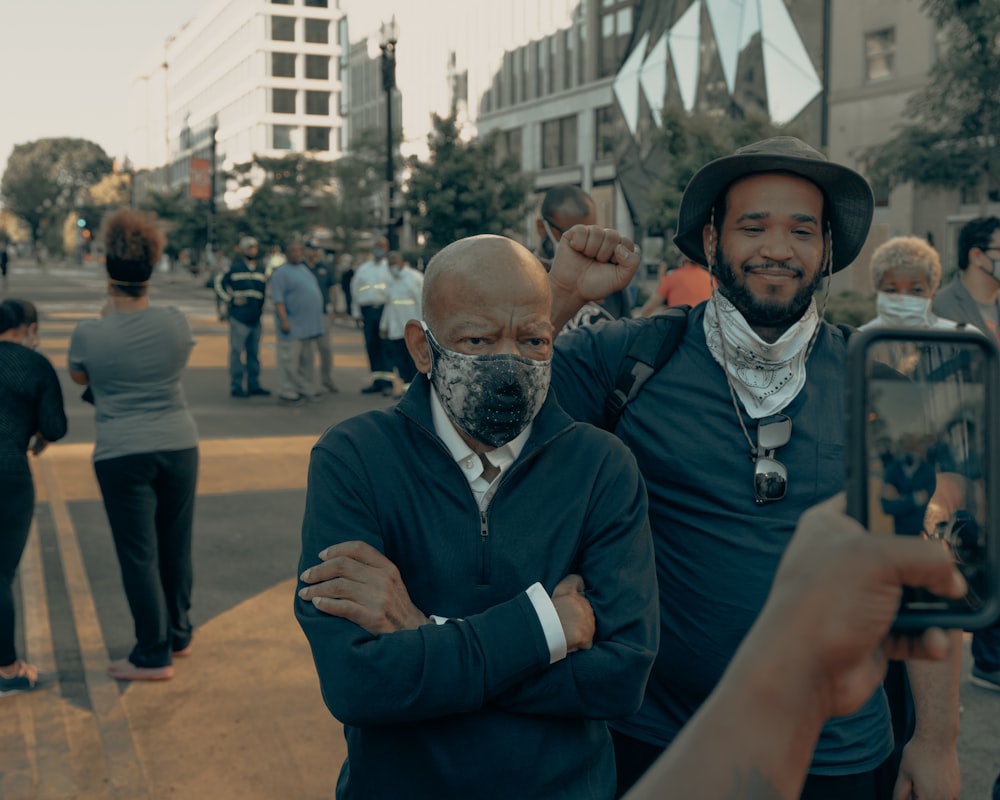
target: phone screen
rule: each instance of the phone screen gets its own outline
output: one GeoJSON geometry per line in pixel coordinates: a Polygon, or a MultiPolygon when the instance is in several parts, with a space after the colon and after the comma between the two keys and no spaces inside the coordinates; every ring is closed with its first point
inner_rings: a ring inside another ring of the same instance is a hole
{"type": "Polygon", "coordinates": [[[863,519],[872,534],[915,536],[937,541],[950,550],[970,589],[961,599],[944,599],[922,589],[905,588],[900,615],[977,614],[991,604],[990,539],[994,537],[991,480],[997,465],[992,462],[992,404],[995,392],[986,390],[996,378],[986,338],[966,335],[963,340],[921,339],[917,332],[914,339],[874,339],[864,348],[863,473],[867,475],[863,519]]]}

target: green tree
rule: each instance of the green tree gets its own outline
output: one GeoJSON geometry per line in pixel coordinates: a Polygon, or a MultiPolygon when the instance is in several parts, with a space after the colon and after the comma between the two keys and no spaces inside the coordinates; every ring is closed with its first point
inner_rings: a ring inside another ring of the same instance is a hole
{"type": "Polygon", "coordinates": [[[87,202],[86,191],[112,171],[112,160],[100,146],[88,140],[75,138],[46,138],[14,146],[0,183],[0,192],[7,210],[21,218],[30,229],[32,242],[36,243],[50,226],[54,244],[61,242],[61,221],[78,203],[87,202]]]}
{"type": "Polygon", "coordinates": [[[331,230],[333,247],[340,253],[355,253],[364,234],[375,226],[374,210],[379,207],[381,196],[385,189],[385,158],[382,138],[378,131],[374,130],[362,134],[352,145],[351,151],[332,163],[335,191],[325,195],[320,205],[320,220],[331,230]]]}
{"type": "Polygon", "coordinates": [[[519,160],[513,156],[498,158],[497,132],[466,142],[461,139],[454,114],[446,118],[433,115],[433,130],[429,136],[430,157],[427,163],[412,159],[407,163],[411,173],[404,200],[415,230],[426,235],[426,251],[433,252],[460,238],[483,233],[506,234],[520,226],[526,213],[532,177],[521,172],[519,160]]]}
{"type": "Polygon", "coordinates": [[[905,114],[909,122],[900,126],[892,139],[870,150],[868,176],[876,188],[884,190],[909,181],[933,187],[977,190],[981,202],[985,203],[988,189],[995,189],[1000,179],[1000,6],[1000,0],[924,0],[922,6],[942,32],[943,49],[930,71],[927,85],[909,98],[905,114]]]}
{"type": "Polygon", "coordinates": [[[699,168],[710,161],[733,152],[737,148],[765,138],[783,134],[796,135],[787,129],[777,127],[762,115],[751,114],[738,119],[724,114],[706,113],[687,114],[680,106],[668,105],[664,110],[663,127],[656,133],[652,143],[654,155],[645,162],[654,166],[656,173],[650,192],[651,212],[641,222],[649,233],[669,237],[676,231],[681,198],[690,179],[699,168]]]}
{"type": "Polygon", "coordinates": [[[254,236],[264,245],[281,245],[294,235],[303,233],[318,221],[318,211],[327,195],[333,190],[333,166],[331,162],[315,158],[307,154],[294,153],[278,158],[255,156],[251,161],[235,166],[230,176],[240,185],[253,188],[253,193],[243,210],[242,228],[254,236]]]}
{"type": "MultiPolygon", "coordinates": [[[[173,255],[184,249],[191,251],[195,261],[199,261],[208,241],[208,209],[205,201],[197,201],[190,197],[184,189],[177,189],[149,193],[140,206],[144,210],[151,212],[159,218],[167,235],[167,252],[173,255]]],[[[216,212],[216,242],[223,244],[232,239],[229,229],[232,213],[222,210],[216,212]]]]}

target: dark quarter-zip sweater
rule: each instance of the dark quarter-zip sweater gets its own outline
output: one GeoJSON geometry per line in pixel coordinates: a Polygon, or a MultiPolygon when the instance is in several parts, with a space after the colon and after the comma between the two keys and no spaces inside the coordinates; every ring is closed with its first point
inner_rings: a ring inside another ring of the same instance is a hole
{"type": "Polygon", "coordinates": [[[612,745],[604,720],[626,716],[639,707],[658,639],[657,591],[644,488],[631,453],[610,434],[570,420],[550,397],[542,407],[521,455],[502,476],[484,516],[461,469],[433,430],[428,380],[420,374],[397,407],[365,413],[328,429],[312,450],[299,572],[318,563],[318,552],[337,542],[361,539],[385,554],[398,567],[413,604],[425,613],[449,618],[448,623],[374,636],[349,621],[324,614],[296,598],[295,613],[311,645],[325,703],[344,727],[349,752],[337,786],[337,798],[612,798],[616,781],[612,745]],[[552,665],[542,627],[525,590],[540,581],[548,593],[570,572],[582,575],[596,621],[595,644],[552,665]]]}

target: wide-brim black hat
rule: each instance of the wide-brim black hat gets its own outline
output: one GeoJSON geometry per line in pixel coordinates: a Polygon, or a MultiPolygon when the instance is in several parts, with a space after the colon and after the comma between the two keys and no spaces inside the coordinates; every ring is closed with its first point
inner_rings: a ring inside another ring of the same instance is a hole
{"type": "Polygon", "coordinates": [[[677,233],[672,240],[684,254],[703,265],[708,263],[703,244],[703,227],[709,223],[711,209],[720,195],[736,180],[755,174],[780,172],[797,175],[817,185],[824,193],[832,230],[832,271],[836,272],[852,263],[860,252],[868,235],[874,208],[874,200],[871,188],[865,178],[850,168],[829,161],[818,151],[795,137],[779,136],[741,147],[732,154],[710,162],[697,171],[688,184],[681,201],[677,233]]]}

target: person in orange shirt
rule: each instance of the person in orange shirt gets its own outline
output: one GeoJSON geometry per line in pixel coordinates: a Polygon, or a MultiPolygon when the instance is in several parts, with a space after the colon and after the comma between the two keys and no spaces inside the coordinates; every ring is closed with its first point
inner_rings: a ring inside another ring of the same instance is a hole
{"type": "Polygon", "coordinates": [[[656,290],[641,308],[640,315],[644,317],[650,316],[663,306],[687,305],[693,307],[707,300],[710,296],[716,284],[706,269],[683,256],[680,266],[664,275],[660,280],[656,290]]]}

